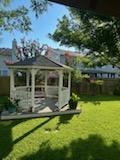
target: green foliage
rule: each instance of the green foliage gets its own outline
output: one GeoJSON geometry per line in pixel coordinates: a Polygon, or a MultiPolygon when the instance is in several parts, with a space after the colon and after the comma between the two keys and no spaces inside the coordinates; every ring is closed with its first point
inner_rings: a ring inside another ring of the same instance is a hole
{"type": "Polygon", "coordinates": [[[72,73],[72,81],[77,83],[81,82],[81,81],[83,77],[79,68],[77,68],[77,66],[80,60],[79,57],[73,57],[68,61],[67,61],[66,65],[71,66],[69,67],[73,68],[72,73]]]}
{"type": "Polygon", "coordinates": [[[120,79],[116,86],[114,90],[114,95],[120,96],[120,79]]]}
{"type": "Polygon", "coordinates": [[[60,45],[65,45],[69,47],[74,47],[80,50],[83,50],[87,48],[89,52],[88,53],[89,56],[95,65],[104,65],[108,63],[110,63],[116,66],[120,66],[120,19],[113,17],[108,17],[101,15],[96,15],[95,13],[87,12],[80,11],[74,8],[69,8],[69,16],[64,15],[58,22],[57,28],[56,29],[53,34],[49,34],[49,37],[54,40],[60,43],[60,45]]]}
{"type": "Polygon", "coordinates": [[[72,81],[76,82],[77,83],[81,82],[82,78],[82,75],[79,69],[73,69],[72,74],[72,81]]]}
{"type": "Polygon", "coordinates": [[[3,109],[1,110],[5,110],[4,109],[10,112],[11,112],[11,113],[16,111],[18,106],[19,106],[20,99],[16,98],[12,99],[7,98],[2,105],[3,105],[3,109]]]}
{"type": "Polygon", "coordinates": [[[103,80],[93,80],[95,81],[92,81],[90,82],[96,85],[101,86],[105,83],[104,82],[103,80]]]}
{"type": "Polygon", "coordinates": [[[14,30],[18,30],[22,32],[27,32],[32,30],[31,25],[31,20],[29,16],[29,12],[33,12],[37,18],[44,12],[42,11],[46,11],[47,9],[48,4],[47,0],[40,0],[42,1],[36,0],[31,0],[30,6],[20,6],[15,9],[10,9],[9,4],[13,2],[9,0],[1,0],[0,9],[0,34],[5,31],[9,31],[10,32],[14,30]]]}
{"type": "Polygon", "coordinates": [[[72,94],[71,99],[75,102],[81,101],[80,100],[80,98],[77,94],[73,93],[72,94]]]}
{"type": "Polygon", "coordinates": [[[72,109],[76,109],[77,105],[80,100],[80,97],[76,96],[78,95],[74,93],[72,93],[72,95],[69,101],[69,108],[72,109]]]}

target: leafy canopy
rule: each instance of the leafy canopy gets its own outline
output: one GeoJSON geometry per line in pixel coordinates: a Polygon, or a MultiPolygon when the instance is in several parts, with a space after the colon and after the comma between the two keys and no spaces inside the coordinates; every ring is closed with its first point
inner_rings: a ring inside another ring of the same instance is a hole
{"type": "Polygon", "coordinates": [[[33,12],[37,18],[44,12],[42,11],[46,11],[47,9],[48,4],[47,0],[30,0],[30,6],[24,5],[19,7],[15,9],[10,9],[9,5],[12,3],[12,0],[0,0],[0,34],[2,34],[4,30],[5,31],[9,31],[18,30],[22,32],[27,32],[31,30],[31,20],[29,16],[29,12],[33,12]]]}
{"type": "Polygon", "coordinates": [[[77,49],[81,50],[88,49],[89,52],[87,54],[89,58],[94,61],[95,59],[95,65],[104,65],[108,63],[110,63],[117,66],[120,66],[120,19],[113,17],[108,17],[101,15],[97,15],[93,13],[80,11],[74,8],[69,8],[69,15],[64,15],[61,20],[59,18],[58,23],[55,31],[51,34],[49,34],[49,37],[54,40],[58,42],[59,42],[60,45],[64,45],[68,47],[74,47],[77,49]]]}

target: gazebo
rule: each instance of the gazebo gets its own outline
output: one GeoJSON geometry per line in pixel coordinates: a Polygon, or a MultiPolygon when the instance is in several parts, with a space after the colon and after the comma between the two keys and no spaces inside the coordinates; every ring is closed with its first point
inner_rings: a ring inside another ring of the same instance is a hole
{"type": "MultiPolygon", "coordinates": [[[[31,108],[33,113],[34,112],[35,112],[37,107],[41,108],[42,107],[46,107],[45,104],[45,103],[49,97],[52,102],[54,102],[53,107],[54,105],[54,110],[59,109],[60,110],[63,106],[67,105],[70,98],[71,82],[71,68],[67,66],[56,62],[50,59],[43,55],[40,55],[38,56],[19,61],[12,64],[7,64],[7,65],[10,70],[10,98],[13,99],[19,99],[19,106],[21,109],[25,109],[29,111],[31,108]],[[15,72],[19,72],[22,71],[26,73],[25,75],[26,77],[26,85],[24,86],[16,86],[15,81],[15,72]],[[56,86],[52,86],[48,85],[48,75],[50,71],[56,71],[58,74],[58,85],[56,86]],[[44,85],[36,85],[35,80],[36,76],[39,72],[43,73],[45,78],[44,79],[44,85]],[[68,82],[67,83],[67,87],[63,87],[63,81],[64,73],[67,73],[68,79],[67,77],[68,82]],[[56,99],[58,101],[52,101],[52,100],[56,99]],[[44,103],[40,105],[39,105],[42,101],[44,103]],[[44,101],[41,100],[44,98],[44,101]]],[[[49,108],[49,103],[48,106],[49,108]]]]}

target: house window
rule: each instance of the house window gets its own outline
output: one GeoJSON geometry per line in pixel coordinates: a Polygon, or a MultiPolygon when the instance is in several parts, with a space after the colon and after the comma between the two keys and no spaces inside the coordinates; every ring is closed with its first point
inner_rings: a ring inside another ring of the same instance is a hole
{"type": "Polygon", "coordinates": [[[3,70],[2,72],[2,76],[8,76],[8,70],[3,70]]]}
{"type": "Polygon", "coordinates": [[[97,73],[93,74],[95,75],[95,78],[97,78],[97,73]]]}

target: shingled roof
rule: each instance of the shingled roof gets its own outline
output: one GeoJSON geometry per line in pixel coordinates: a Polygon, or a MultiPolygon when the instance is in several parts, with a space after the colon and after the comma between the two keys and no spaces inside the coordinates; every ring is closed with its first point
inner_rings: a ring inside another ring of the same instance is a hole
{"type": "Polygon", "coordinates": [[[8,48],[0,48],[0,55],[8,56],[12,56],[12,49],[8,48]]]}
{"type": "Polygon", "coordinates": [[[40,55],[35,57],[34,57],[19,61],[12,64],[8,64],[8,66],[13,66],[17,68],[18,67],[19,67],[23,66],[24,68],[31,67],[32,67],[32,66],[37,68],[37,67],[41,68],[39,67],[46,68],[58,68],[63,69],[61,68],[71,69],[71,68],[67,66],[60,63],[55,62],[51,60],[47,57],[42,55],[40,55]]]}

